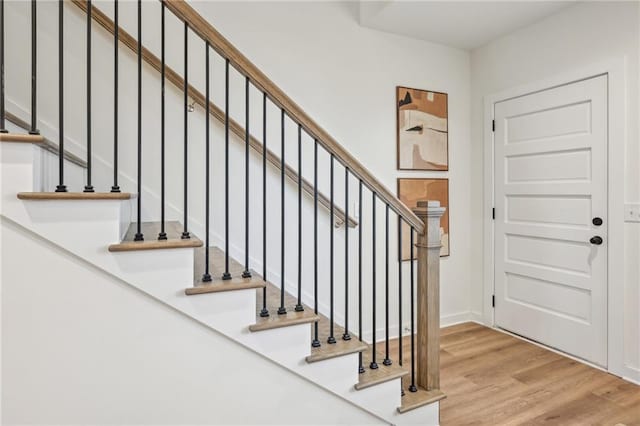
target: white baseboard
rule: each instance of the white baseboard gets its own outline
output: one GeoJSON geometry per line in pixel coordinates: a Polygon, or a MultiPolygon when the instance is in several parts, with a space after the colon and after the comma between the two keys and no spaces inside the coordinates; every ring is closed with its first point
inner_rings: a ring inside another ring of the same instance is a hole
{"type": "Polygon", "coordinates": [[[626,369],[632,373],[632,377],[627,376],[629,375],[624,375],[622,378],[625,380],[640,386],[640,368],[633,367],[628,365],[625,365],[626,369]]]}
{"type": "MultiPolygon", "coordinates": [[[[621,378],[626,381],[630,382],[639,386],[640,386],[640,380],[636,380],[636,379],[624,376],[621,378]]],[[[638,375],[640,376],[640,371],[638,371],[638,375]]]]}
{"type": "Polygon", "coordinates": [[[470,314],[470,321],[472,321],[482,325],[489,326],[489,325],[485,323],[483,313],[481,312],[475,311],[471,311],[470,314]]]}
{"type": "Polygon", "coordinates": [[[473,321],[473,314],[470,310],[465,312],[462,312],[441,316],[440,323],[441,327],[446,327],[466,322],[473,321]]]}

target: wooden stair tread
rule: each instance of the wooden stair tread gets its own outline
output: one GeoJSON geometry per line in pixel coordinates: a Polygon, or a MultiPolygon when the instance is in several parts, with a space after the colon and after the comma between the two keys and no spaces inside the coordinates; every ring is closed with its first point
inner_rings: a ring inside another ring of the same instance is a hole
{"type": "MultiPolygon", "coordinates": [[[[285,291],[285,301],[284,305],[287,310],[287,315],[277,315],[278,306],[273,303],[279,303],[280,297],[280,289],[267,281],[266,284],[268,307],[270,316],[265,318],[259,316],[262,306],[262,289],[257,290],[256,299],[256,323],[248,328],[252,331],[258,331],[307,323],[313,323],[319,320],[321,316],[315,314],[313,310],[307,306],[303,305],[305,311],[297,312],[294,309],[297,303],[297,299],[285,291]]],[[[230,262],[230,271],[233,276],[234,267],[239,271],[243,270],[242,266],[237,262],[230,262]]]]}
{"type": "Polygon", "coordinates": [[[265,288],[265,282],[258,278],[233,278],[230,280],[223,280],[218,277],[213,277],[212,282],[204,282],[200,281],[200,283],[193,287],[185,289],[185,294],[190,295],[194,295],[229,291],[250,289],[261,288],[265,288]]]}
{"type": "Polygon", "coordinates": [[[406,387],[404,390],[405,394],[402,398],[401,406],[396,409],[400,413],[404,413],[409,411],[444,399],[447,396],[439,389],[430,390],[430,391],[419,387],[417,392],[410,392],[406,387]]]}
{"type": "Polygon", "coordinates": [[[409,374],[408,370],[401,366],[395,360],[392,365],[387,366],[383,364],[384,357],[384,353],[376,351],[376,359],[378,366],[377,370],[369,368],[371,360],[371,345],[367,351],[363,353],[363,365],[366,372],[359,374],[359,382],[354,386],[356,390],[360,390],[392,380],[403,377],[409,374]]]}
{"type": "Polygon", "coordinates": [[[265,318],[257,316],[257,322],[249,327],[250,331],[254,332],[278,328],[308,323],[312,323],[318,320],[320,318],[313,311],[307,310],[300,312],[296,312],[291,306],[287,308],[287,313],[281,315],[277,314],[277,307],[270,307],[270,316],[265,318]]]}
{"type": "MultiPolygon", "coordinates": [[[[187,295],[193,295],[255,288],[258,289],[256,301],[256,323],[250,326],[249,330],[254,332],[301,324],[319,322],[319,338],[322,344],[319,348],[312,348],[310,355],[306,357],[306,361],[310,363],[368,350],[371,346],[359,341],[358,337],[352,334],[352,340],[342,340],[344,329],[338,325],[334,323],[335,344],[328,344],[326,340],[330,333],[330,322],[328,318],[322,315],[316,315],[310,307],[304,305],[304,311],[298,312],[294,310],[297,300],[293,295],[285,292],[285,307],[287,307],[287,315],[277,315],[278,306],[268,306],[270,316],[265,318],[259,316],[262,305],[262,288],[267,287],[267,301],[280,300],[280,289],[272,284],[264,281],[260,275],[252,271],[252,278],[241,278],[244,267],[233,258],[229,257],[229,271],[232,276],[232,280],[224,280],[220,278],[224,270],[225,255],[223,251],[217,247],[209,247],[209,272],[213,278],[212,282],[202,282],[202,275],[204,271],[205,247],[199,247],[195,249],[194,286],[184,290],[187,295]]],[[[398,365],[384,366],[381,362],[378,370],[371,370],[367,367],[365,373],[361,374],[359,383],[355,385],[357,389],[362,389],[397,378],[405,376],[408,372],[398,365]]],[[[179,222],[167,222],[166,227],[167,234],[179,236],[183,232],[179,222]]],[[[142,231],[146,234],[152,232],[156,236],[159,229],[159,223],[143,223],[142,231]]],[[[132,240],[136,231],[135,224],[131,224],[126,238],[132,240]]],[[[364,355],[362,359],[367,361],[365,365],[368,365],[368,356],[364,355]]],[[[383,354],[378,354],[379,359],[383,360],[383,354]]]]}
{"type": "MultiPolygon", "coordinates": [[[[312,348],[310,355],[306,357],[306,361],[311,363],[359,352],[367,351],[370,346],[362,342],[353,334],[351,340],[346,341],[341,338],[345,329],[334,323],[335,344],[327,344],[326,339],[329,335],[330,323],[328,318],[322,315],[316,315],[310,307],[304,306],[304,311],[296,312],[294,308],[298,300],[292,295],[285,291],[285,305],[287,309],[287,315],[277,315],[277,306],[268,306],[270,316],[265,318],[258,316],[262,306],[262,288],[266,287],[268,301],[279,300],[280,294],[280,289],[270,283],[264,281],[260,275],[252,271],[252,278],[241,278],[244,267],[233,258],[229,257],[229,271],[232,276],[231,280],[224,280],[220,278],[224,270],[225,255],[223,251],[217,247],[209,247],[209,271],[214,280],[208,283],[202,282],[202,274],[204,270],[205,247],[197,247],[195,253],[194,286],[184,290],[187,295],[193,295],[256,288],[258,291],[256,301],[256,323],[248,328],[253,332],[307,323],[319,322],[319,338],[323,344],[318,348],[312,348]]],[[[385,366],[381,362],[378,370],[372,370],[367,367],[365,373],[360,374],[360,382],[354,386],[359,390],[407,375],[408,371],[397,365],[385,366]]],[[[181,234],[181,228],[179,222],[169,222],[166,227],[168,234],[171,227],[175,235],[181,234]]],[[[128,233],[130,239],[135,233],[135,224],[132,224],[128,233]]],[[[364,355],[365,367],[369,364],[368,355],[364,355]]],[[[143,224],[143,232],[147,233],[149,224],[143,224]]],[[[378,354],[378,358],[382,360],[384,355],[378,354]]]]}
{"type": "Polygon", "coordinates": [[[409,374],[409,371],[398,365],[394,364],[387,366],[381,363],[378,363],[378,369],[373,370],[368,368],[367,364],[363,363],[366,372],[359,374],[359,382],[354,386],[356,390],[360,390],[393,380],[399,378],[401,378],[409,374]]]}
{"type": "Polygon", "coordinates": [[[110,245],[108,249],[111,252],[135,251],[144,250],[166,249],[183,248],[189,248],[200,247],[203,243],[196,238],[192,237],[184,240],[175,238],[175,239],[170,238],[166,240],[160,240],[128,241],[110,245]]]}
{"type": "Polygon", "coordinates": [[[21,192],[16,195],[20,200],[127,200],[134,197],[131,193],[93,192],[94,193],[86,192],[21,192]]]}
{"type": "Polygon", "coordinates": [[[145,239],[142,241],[133,241],[137,230],[137,223],[131,223],[125,236],[121,243],[113,244],[108,247],[109,251],[113,252],[145,250],[181,248],[190,248],[201,247],[203,242],[193,235],[188,239],[181,239],[182,227],[179,222],[165,222],[165,231],[167,235],[167,240],[157,240],[160,229],[160,222],[143,222],[141,225],[141,231],[145,239]]]}
{"type": "Polygon", "coordinates": [[[386,366],[380,363],[378,369],[373,370],[365,366],[365,372],[360,374],[358,383],[354,386],[356,390],[360,390],[406,376],[410,372],[399,366],[395,365],[386,366]]]}
{"type": "Polygon", "coordinates": [[[310,363],[316,362],[341,356],[365,351],[369,346],[365,343],[361,342],[356,338],[352,337],[352,340],[343,340],[340,336],[336,336],[336,344],[323,343],[320,347],[312,348],[311,355],[306,357],[306,361],[310,363]]]}
{"type": "Polygon", "coordinates": [[[277,315],[278,306],[272,306],[274,301],[279,301],[281,296],[279,288],[272,284],[264,281],[260,274],[252,271],[252,277],[244,280],[241,276],[244,271],[245,267],[233,258],[229,257],[229,271],[232,276],[231,280],[224,281],[220,279],[224,270],[225,255],[223,250],[211,246],[209,256],[209,272],[215,280],[211,283],[202,283],[202,274],[204,270],[205,248],[196,248],[196,255],[194,273],[194,287],[185,290],[186,294],[190,295],[250,288],[258,288],[256,300],[256,323],[249,327],[250,331],[259,331],[307,323],[319,322],[319,338],[322,342],[322,346],[311,349],[311,354],[306,358],[306,362],[316,362],[363,351],[367,349],[368,345],[359,341],[357,337],[352,336],[351,340],[346,341],[341,338],[345,330],[336,324],[334,326],[335,345],[326,343],[330,327],[329,319],[322,315],[316,315],[311,307],[303,305],[304,311],[298,312],[294,310],[298,299],[285,291],[285,306],[287,310],[287,315],[277,315]],[[259,316],[262,306],[262,293],[265,286],[267,290],[268,309],[271,316],[265,318],[259,316]]]}
{"type": "MultiPolygon", "coordinates": [[[[325,315],[317,314],[318,328],[318,338],[321,343],[320,347],[311,349],[311,354],[306,357],[306,361],[311,363],[346,355],[363,351],[367,349],[367,344],[360,342],[356,335],[351,334],[351,340],[346,341],[342,339],[344,332],[344,328],[334,323],[334,336],[336,340],[336,344],[331,344],[327,343],[327,339],[330,334],[330,321],[325,315]]],[[[280,296],[280,289],[267,281],[266,285],[267,293],[267,300],[279,300],[280,296]]],[[[297,303],[297,298],[285,291],[285,306],[289,306],[291,311],[297,303]]],[[[256,310],[259,314],[262,304],[262,291],[258,291],[256,301],[256,310]]],[[[273,308],[269,307],[269,311],[271,316],[277,315],[277,307],[273,308]]],[[[303,304],[305,312],[314,313],[312,308],[303,304]]],[[[313,339],[313,326],[310,331],[313,339]]]]}
{"type": "Polygon", "coordinates": [[[22,134],[10,133],[0,133],[0,142],[8,142],[31,143],[40,143],[44,142],[44,137],[41,135],[22,134]]]}
{"type": "Polygon", "coordinates": [[[243,266],[233,259],[229,257],[229,271],[232,276],[231,280],[222,280],[221,278],[224,271],[224,265],[225,259],[224,252],[217,247],[209,247],[209,272],[213,280],[210,282],[203,282],[202,278],[205,268],[205,247],[200,247],[195,250],[194,264],[194,286],[184,290],[187,295],[194,295],[228,291],[260,288],[264,288],[266,284],[261,277],[253,272],[251,278],[242,278],[242,274],[244,270],[243,266]]]}

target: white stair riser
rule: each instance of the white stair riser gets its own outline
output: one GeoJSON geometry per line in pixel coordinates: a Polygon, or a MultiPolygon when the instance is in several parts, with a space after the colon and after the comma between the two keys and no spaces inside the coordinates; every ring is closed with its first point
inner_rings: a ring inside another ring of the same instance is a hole
{"type": "Polygon", "coordinates": [[[34,159],[39,149],[31,144],[25,143],[20,143],[2,142],[0,145],[0,171],[2,198],[2,204],[3,210],[10,204],[19,204],[16,199],[16,192],[33,191],[35,187],[33,183],[42,177],[34,175],[34,159]]]}
{"type": "Polygon", "coordinates": [[[172,299],[173,306],[193,317],[204,324],[233,339],[237,340],[244,334],[248,333],[248,325],[255,322],[255,307],[256,293],[254,289],[248,290],[234,291],[187,296],[183,290],[172,299]]]}
{"type": "Polygon", "coordinates": [[[350,400],[358,405],[364,405],[369,407],[373,413],[388,419],[396,410],[401,404],[401,384],[400,379],[395,379],[383,383],[360,390],[356,390],[353,386],[349,389],[350,400]],[[390,413],[387,404],[393,407],[390,413]],[[386,402],[380,405],[381,400],[386,402]]]}
{"type": "Polygon", "coordinates": [[[313,363],[306,363],[300,367],[307,377],[314,381],[327,381],[331,390],[340,395],[348,395],[353,387],[358,381],[358,355],[355,353],[313,363]]]}
{"type": "Polygon", "coordinates": [[[246,331],[238,340],[257,351],[272,359],[278,360],[279,363],[291,369],[297,370],[301,362],[310,354],[311,343],[310,324],[301,324],[298,325],[255,332],[246,331]]]}

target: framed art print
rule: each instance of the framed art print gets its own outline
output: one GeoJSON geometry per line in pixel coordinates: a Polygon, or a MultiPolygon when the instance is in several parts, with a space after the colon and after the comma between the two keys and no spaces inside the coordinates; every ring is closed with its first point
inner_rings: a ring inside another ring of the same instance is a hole
{"type": "Polygon", "coordinates": [[[445,171],[449,169],[448,160],[448,95],[444,93],[402,87],[398,86],[396,90],[397,130],[397,166],[399,170],[436,170],[445,171]]]}
{"type": "MultiPolygon", "coordinates": [[[[441,206],[447,208],[440,220],[441,252],[441,256],[449,256],[450,252],[449,233],[449,183],[448,179],[426,178],[398,178],[398,196],[400,200],[412,209],[416,207],[418,201],[433,200],[439,201],[441,206]]],[[[402,230],[402,260],[410,260],[410,227],[404,223],[402,230]]],[[[417,255],[414,249],[414,258],[417,255]]]]}

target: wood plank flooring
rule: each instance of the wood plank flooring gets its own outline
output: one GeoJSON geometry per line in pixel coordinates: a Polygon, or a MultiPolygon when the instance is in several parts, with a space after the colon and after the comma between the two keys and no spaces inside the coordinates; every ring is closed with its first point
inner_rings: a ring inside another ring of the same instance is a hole
{"type": "MultiPolygon", "coordinates": [[[[441,388],[448,397],[441,401],[440,425],[611,425],[640,426],[640,387],[609,374],[532,344],[492,329],[473,323],[465,323],[442,329],[441,340],[441,388]]],[[[410,339],[407,335],[403,340],[403,352],[408,355],[410,348],[410,339]]],[[[391,342],[392,351],[396,353],[399,344],[397,339],[391,342]]]]}

